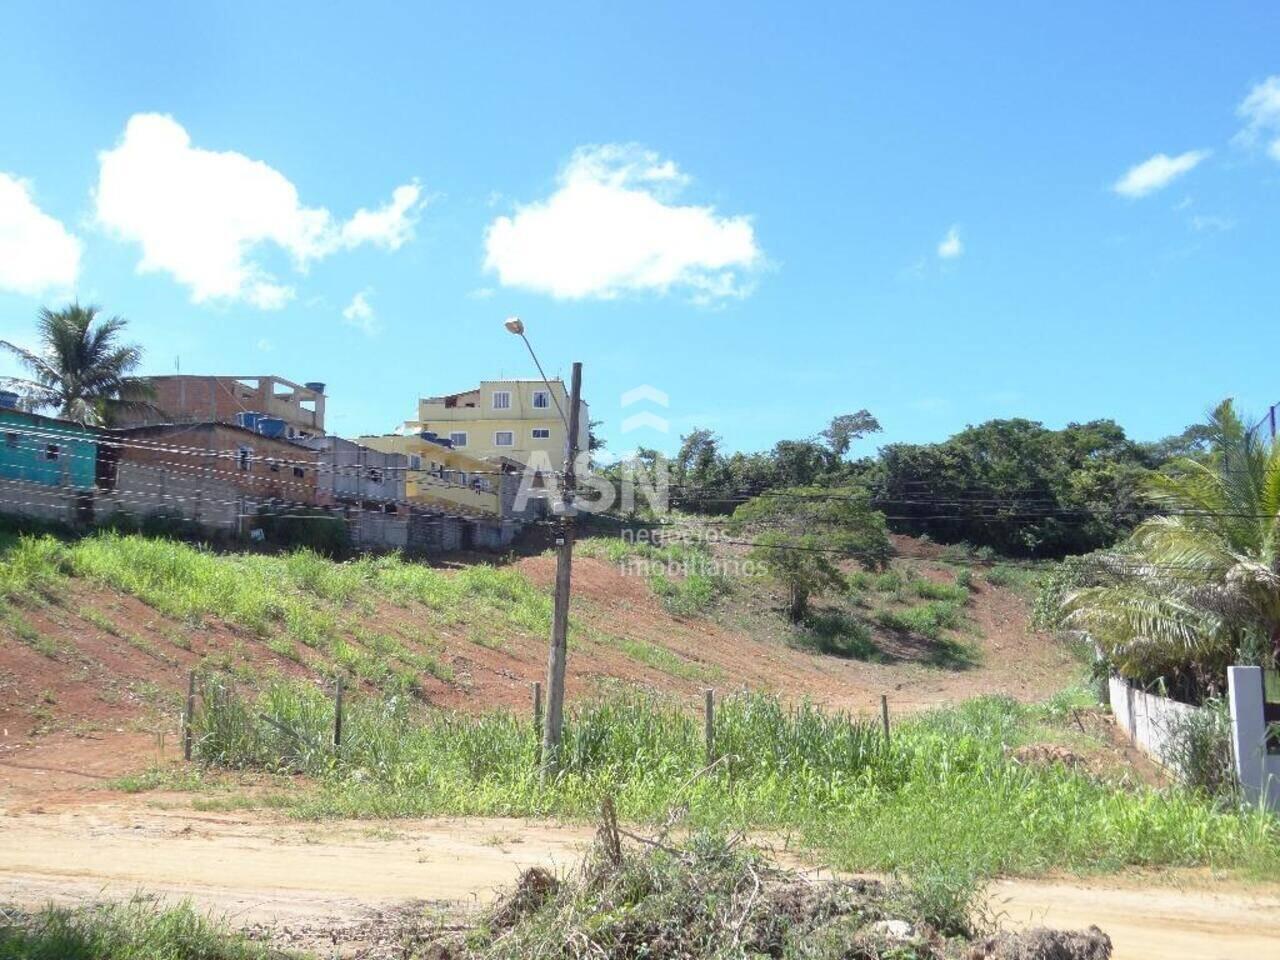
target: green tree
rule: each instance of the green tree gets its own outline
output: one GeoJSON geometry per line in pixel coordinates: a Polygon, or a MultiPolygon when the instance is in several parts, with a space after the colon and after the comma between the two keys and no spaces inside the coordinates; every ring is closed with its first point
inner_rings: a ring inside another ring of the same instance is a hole
{"type": "Polygon", "coordinates": [[[1275,663],[1280,646],[1280,445],[1249,438],[1229,399],[1215,408],[1208,423],[1213,455],[1202,459],[1184,459],[1173,472],[1150,475],[1147,489],[1158,514],[1140,523],[1122,547],[1098,557],[1092,585],[1069,593],[1064,603],[1066,622],[1087,632],[1124,676],[1147,682],[1159,679],[1200,692],[1224,688],[1226,667],[1235,662],[1275,663]]]}
{"type": "Polygon", "coordinates": [[[32,410],[55,408],[58,416],[90,424],[109,424],[124,411],[150,408],[151,389],[148,383],[131,375],[141,363],[140,347],[119,342],[127,322],[119,317],[99,318],[99,308],[76,303],[59,310],[40,309],[37,325],[41,348],[38,353],[0,339],[0,347],[14,356],[29,372],[29,378],[6,378],[5,385],[23,396],[25,405],[32,410]]]}
{"type": "Polygon", "coordinates": [[[837,564],[840,559],[853,559],[871,570],[885,566],[892,552],[883,515],[871,507],[868,491],[855,487],[794,487],[765,493],[739,506],[733,514],[732,529],[751,533],[755,542],[751,553],[788,592],[788,615],[796,623],[808,615],[810,599],[826,590],[840,588],[845,581],[837,564]]]}
{"type": "Polygon", "coordinates": [[[836,415],[827,428],[822,431],[821,435],[837,458],[843,458],[848,452],[853,442],[869,434],[880,432],[882,428],[879,422],[869,411],[863,409],[851,414],[836,415]]]}

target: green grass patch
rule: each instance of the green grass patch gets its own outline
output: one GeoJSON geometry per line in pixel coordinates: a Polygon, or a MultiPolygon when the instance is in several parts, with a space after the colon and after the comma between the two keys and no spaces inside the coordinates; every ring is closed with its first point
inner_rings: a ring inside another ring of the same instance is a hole
{"type": "Polygon", "coordinates": [[[70,909],[50,906],[33,913],[6,911],[0,918],[0,960],[197,960],[267,960],[289,956],[250,941],[226,927],[202,917],[188,902],[168,909],[157,907],[153,899],[140,894],[129,901],[70,909]]]}
{"type": "Polygon", "coordinates": [[[601,644],[617,650],[634,660],[661,672],[678,678],[697,681],[709,681],[720,678],[721,672],[713,666],[689,660],[666,648],[642,640],[599,633],[591,638],[601,644]]]}
{"type": "Polygon", "coordinates": [[[792,643],[797,647],[819,653],[858,660],[875,661],[884,659],[884,653],[875,642],[870,628],[863,621],[837,608],[811,612],[803,624],[794,629],[792,643]]]}
{"type": "Polygon", "coordinates": [[[884,609],[877,612],[876,621],[889,630],[914,634],[933,640],[941,640],[945,631],[959,628],[964,620],[960,606],[954,602],[943,600],[936,600],[902,610],[884,609]]]}
{"type": "Polygon", "coordinates": [[[329,746],[333,701],[309,685],[277,683],[250,702],[229,691],[210,696],[197,717],[197,755],[207,763],[309,773],[319,786],[290,796],[289,811],[300,817],[462,815],[593,817],[604,794],[614,797],[620,816],[630,821],[661,822],[673,806],[687,806],[689,827],[784,830],[844,869],[907,870],[928,864],[959,865],[983,875],[1120,869],[1132,865],[1203,866],[1246,869],[1262,876],[1280,869],[1280,820],[1257,810],[1225,810],[1194,791],[1104,781],[1078,770],[1017,764],[1007,759],[1007,749],[1041,736],[1049,714],[1005,698],[984,697],[959,707],[901,719],[886,743],[876,723],[750,695],[727,697],[718,706],[715,725],[717,768],[699,776],[705,762],[701,718],[691,705],[625,692],[576,708],[567,716],[561,774],[544,783],[537,770],[534,738],[526,716],[501,711],[472,717],[443,712],[414,713],[403,701],[350,698],[341,753],[329,746]]]}
{"type": "Polygon", "coordinates": [[[44,635],[21,613],[11,606],[0,607],[0,623],[6,628],[19,640],[43,656],[56,659],[60,649],[58,644],[51,638],[44,635]]]}

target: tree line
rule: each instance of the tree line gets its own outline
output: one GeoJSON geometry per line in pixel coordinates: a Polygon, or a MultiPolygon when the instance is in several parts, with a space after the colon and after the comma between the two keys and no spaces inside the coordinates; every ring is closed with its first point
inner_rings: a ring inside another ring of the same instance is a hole
{"type": "MultiPolygon", "coordinates": [[[[1055,558],[1114,545],[1153,512],[1153,503],[1145,494],[1151,476],[1174,468],[1182,458],[1206,458],[1211,452],[1211,429],[1201,423],[1157,442],[1136,442],[1112,419],[1069,424],[1056,430],[1024,418],[997,419],[966,428],[940,443],[888,443],[875,456],[850,457],[854,444],[882,429],[873,414],[864,410],[836,417],[815,437],[781,440],[762,452],[724,452],[722,440],[713,430],[698,428],[685,435],[671,464],[672,506],[690,513],[727,516],[755,496],[795,488],[852,489],[885,518],[889,531],[990,548],[1005,556],[1055,558]]],[[[651,465],[658,453],[641,450],[637,456],[651,465]]]]}

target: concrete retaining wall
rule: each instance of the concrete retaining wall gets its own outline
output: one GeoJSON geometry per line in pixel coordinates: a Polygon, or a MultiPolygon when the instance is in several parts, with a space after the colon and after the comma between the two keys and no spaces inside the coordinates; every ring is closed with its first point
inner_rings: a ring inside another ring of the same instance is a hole
{"type": "Polygon", "coordinates": [[[1111,707],[1118,725],[1140,751],[1162,765],[1169,766],[1171,735],[1178,722],[1196,713],[1200,708],[1139,690],[1118,677],[1110,677],[1109,684],[1111,707]]]}

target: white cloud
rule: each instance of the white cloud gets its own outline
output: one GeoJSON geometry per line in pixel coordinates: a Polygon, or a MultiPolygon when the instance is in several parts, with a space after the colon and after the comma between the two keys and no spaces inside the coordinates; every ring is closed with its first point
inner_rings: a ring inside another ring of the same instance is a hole
{"type": "Polygon", "coordinates": [[[1237,113],[1247,124],[1234,139],[1243,145],[1252,147],[1260,140],[1266,141],[1266,150],[1273,159],[1280,161],[1280,75],[1273,75],[1254,86],[1237,108],[1237,113]]]}
{"type": "Polygon", "coordinates": [[[389,204],[375,211],[362,209],[347,223],[338,223],[326,208],[302,205],[295,186],[283,174],[264,163],[232,151],[213,151],[193,146],[187,131],[170,116],[138,113],[130,118],[120,143],[99,155],[99,177],[95,192],[97,222],[118,237],[141,245],[140,272],[165,271],[190,288],[193,302],[214,300],[245,301],[263,309],[277,309],[295,297],[293,288],[267,271],[258,258],[268,243],[290,254],[294,269],[302,272],[313,262],[343,248],[370,242],[394,250],[412,236],[413,217],[420,204],[417,183],[397,187],[389,204]]]}
{"type": "Polygon", "coordinates": [[[367,336],[372,336],[378,332],[379,327],[374,309],[367,299],[372,290],[365,290],[356,293],[350,303],[343,309],[342,313],[345,323],[360,330],[367,336]]]}
{"type": "Polygon", "coordinates": [[[627,293],[685,290],[702,303],[750,292],[750,276],[764,261],[748,216],[721,217],[711,206],[678,205],[674,199],[690,180],[672,162],[633,145],[607,145],[580,148],[561,171],[556,191],[545,200],[518,207],[514,215],[497,217],[486,231],[486,269],[496,271],[500,284],[539,291],[561,299],[614,298],[627,293]]]}
{"type": "Polygon", "coordinates": [[[1236,222],[1230,218],[1212,215],[1192,215],[1189,220],[1192,229],[1198,232],[1225,232],[1234,228],[1236,222]]]}
{"type": "Polygon", "coordinates": [[[65,289],[73,285],[78,277],[82,245],[58,220],[42,211],[34,202],[31,183],[0,172],[0,289],[34,296],[52,289],[65,289]]]}
{"type": "Polygon", "coordinates": [[[273,350],[273,344],[268,338],[262,338],[257,341],[257,349],[262,352],[269,352],[273,350]]]}
{"type": "Polygon", "coordinates": [[[416,182],[395,188],[391,201],[375,211],[360,208],[342,228],[341,234],[344,245],[350,248],[363,243],[371,243],[395,251],[413,237],[416,212],[426,203],[421,200],[421,188],[416,182]]]}
{"type": "Polygon", "coordinates": [[[1210,155],[1210,150],[1192,150],[1172,157],[1163,153],[1156,154],[1147,160],[1132,167],[1113,185],[1113,190],[1120,195],[1135,198],[1144,196],[1164,188],[1181,176],[1189,172],[1210,155]]]}
{"type": "Polygon", "coordinates": [[[937,248],[937,255],[943,259],[952,259],[960,257],[964,251],[964,246],[959,235],[958,226],[952,225],[937,248]]]}

